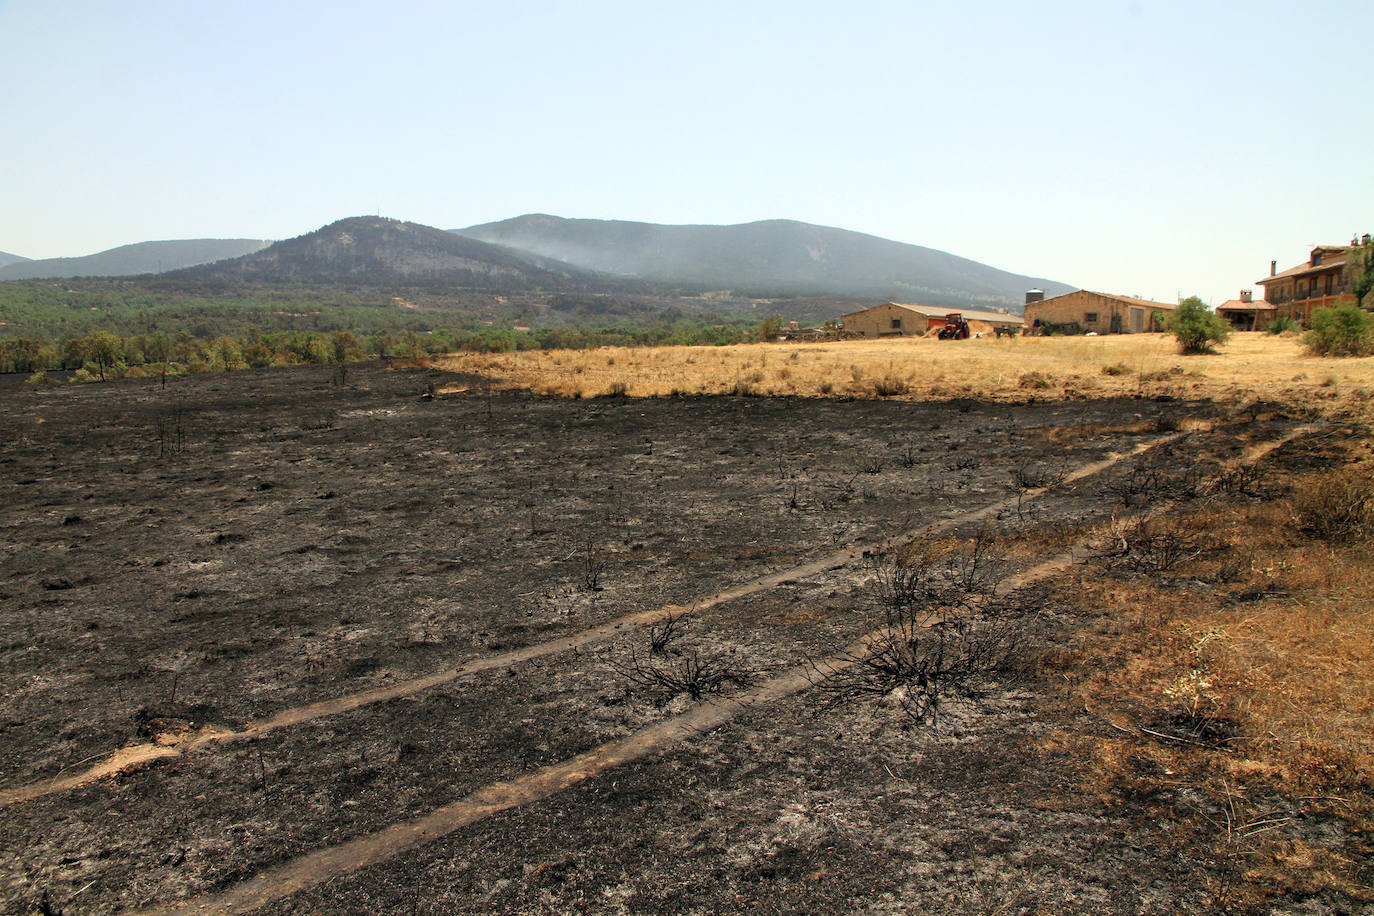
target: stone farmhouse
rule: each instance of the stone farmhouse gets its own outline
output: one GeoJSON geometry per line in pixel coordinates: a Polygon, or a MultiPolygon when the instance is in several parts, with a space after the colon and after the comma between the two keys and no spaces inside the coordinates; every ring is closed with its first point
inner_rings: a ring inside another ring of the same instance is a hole
{"type": "Polygon", "coordinates": [[[1165,317],[1175,309],[1176,305],[1131,297],[1081,290],[1046,299],[1038,298],[1043,295],[1038,289],[1028,292],[1025,308],[1025,321],[1032,332],[1043,329],[1067,333],[1138,333],[1162,330],[1165,317]]]}
{"type": "Polygon", "coordinates": [[[844,331],[866,338],[922,336],[944,327],[946,315],[958,312],[967,321],[974,332],[990,333],[998,327],[1020,329],[1024,321],[1018,316],[1001,312],[949,308],[892,302],[842,315],[841,319],[844,331]]]}

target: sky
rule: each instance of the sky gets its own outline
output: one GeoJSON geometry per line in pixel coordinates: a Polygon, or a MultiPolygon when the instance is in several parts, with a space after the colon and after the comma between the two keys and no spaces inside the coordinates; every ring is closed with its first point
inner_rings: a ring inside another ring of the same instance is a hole
{"type": "Polygon", "coordinates": [[[1370,82],[1372,3],[1101,0],[1094,2],[714,2],[458,2],[0,0],[0,250],[32,258],[75,256],[150,239],[294,237],[346,216],[374,213],[449,229],[536,212],[572,217],[718,225],[786,217],[935,248],[1007,270],[1097,290],[1169,301],[1192,294],[1218,305],[1269,272],[1298,264],[1313,244],[1340,244],[1374,229],[1374,103],[1370,82]]]}

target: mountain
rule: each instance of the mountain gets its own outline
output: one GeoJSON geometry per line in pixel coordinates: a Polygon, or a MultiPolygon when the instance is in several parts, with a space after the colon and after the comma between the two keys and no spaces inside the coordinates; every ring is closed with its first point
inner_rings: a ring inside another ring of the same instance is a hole
{"type": "Polygon", "coordinates": [[[124,276],[163,272],[240,256],[267,246],[268,241],[248,239],[198,239],[142,242],[118,247],[83,257],[23,260],[0,267],[0,280],[33,279],[90,276],[124,276]]]}
{"type": "Polygon", "coordinates": [[[387,218],[362,216],[343,219],[311,232],[234,259],[186,269],[167,276],[169,280],[223,279],[270,283],[433,284],[487,288],[574,287],[594,280],[589,273],[533,253],[519,252],[424,225],[387,218]]]}
{"type": "Polygon", "coordinates": [[[1050,297],[1076,288],[1042,278],[1018,275],[937,250],[888,240],[861,233],[789,220],[771,220],[734,225],[665,225],[636,222],[562,218],[539,213],[453,231],[459,235],[553,258],[588,269],[660,283],[768,294],[884,297],[950,307],[976,305],[1021,309],[1026,290],[1038,286],[1050,297]]]}
{"type": "Polygon", "coordinates": [[[27,262],[30,259],[24,257],[4,252],[0,252],[0,267],[15,263],[27,262]]]}

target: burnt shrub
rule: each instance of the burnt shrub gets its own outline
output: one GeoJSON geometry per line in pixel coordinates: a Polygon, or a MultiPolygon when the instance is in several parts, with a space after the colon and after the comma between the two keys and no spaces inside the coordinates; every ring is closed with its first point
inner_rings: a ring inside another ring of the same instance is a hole
{"type": "Polygon", "coordinates": [[[813,680],[832,705],[855,700],[894,701],[913,724],[937,721],[941,703],[952,697],[972,697],[992,674],[1016,667],[1027,646],[1025,618],[1007,612],[996,599],[996,584],[1001,565],[991,530],[985,528],[966,548],[937,558],[913,542],[872,556],[869,596],[877,608],[877,626],[861,648],[851,649],[827,661],[815,662],[813,680]]]}
{"type": "Polygon", "coordinates": [[[1145,517],[1121,523],[1112,522],[1111,530],[1112,542],[1110,547],[1099,554],[1099,558],[1139,573],[1160,574],[1173,572],[1180,566],[1201,556],[1208,548],[1196,534],[1188,530],[1176,520],[1167,518],[1145,517]]]}
{"type": "Polygon", "coordinates": [[[755,673],[741,662],[733,650],[703,654],[700,650],[680,651],[665,647],[655,658],[653,647],[646,655],[634,649],[626,661],[607,661],[608,666],[632,685],[660,692],[666,701],[684,693],[693,700],[701,700],[705,695],[721,693],[729,686],[746,687],[755,681],[755,673]]]}

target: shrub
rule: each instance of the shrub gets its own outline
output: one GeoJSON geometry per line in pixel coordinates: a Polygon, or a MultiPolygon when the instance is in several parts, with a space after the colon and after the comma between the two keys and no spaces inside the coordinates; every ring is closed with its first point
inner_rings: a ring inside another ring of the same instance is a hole
{"type": "Polygon", "coordinates": [[[891,373],[889,373],[881,378],[873,380],[874,392],[877,396],[883,397],[900,396],[908,393],[910,389],[909,381],[891,373]]]}
{"type": "Polygon", "coordinates": [[[1174,334],[1183,354],[1202,354],[1214,352],[1214,344],[1225,343],[1231,332],[1229,324],[1210,310],[1198,297],[1193,296],[1184,300],[1169,317],[1167,323],[1168,330],[1174,334]]]}
{"type": "Polygon", "coordinates": [[[1324,308],[1314,311],[1311,318],[1311,328],[1304,337],[1304,343],[1310,354],[1318,356],[1364,356],[1374,354],[1374,322],[1371,315],[1353,303],[1332,308],[1324,308]]]}
{"type": "Polygon", "coordinates": [[[1374,535],[1374,477],[1351,469],[1347,469],[1327,474],[1298,489],[1292,497],[1294,522],[1299,529],[1322,539],[1334,542],[1351,542],[1365,540],[1374,535]]]}
{"type": "Polygon", "coordinates": [[[965,550],[939,557],[924,553],[916,542],[896,547],[872,557],[870,591],[882,614],[864,648],[843,653],[837,661],[815,663],[814,682],[836,704],[860,699],[893,700],[913,724],[936,719],[944,698],[976,695],[981,683],[997,672],[1013,669],[1026,651],[1024,620],[998,612],[994,605],[1000,558],[993,555],[994,534],[984,528],[965,550]]]}
{"type": "Polygon", "coordinates": [[[1278,335],[1288,332],[1296,332],[1301,330],[1300,324],[1292,318],[1287,316],[1283,316],[1278,318],[1267,328],[1267,332],[1274,335],[1278,335]]]}
{"type": "Polygon", "coordinates": [[[756,678],[752,671],[738,662],[733,651],[711,654],[704,657],[696,650],[678,653],[664,649],[662,661],[654,661],[633,651],[627,663],[608,661],[609,667],[633,685],[662,692],[667,700],[684,693],[693,700],[701,700],[705,695],[721,693],[729,686],[749,687],[756,678]]]}

